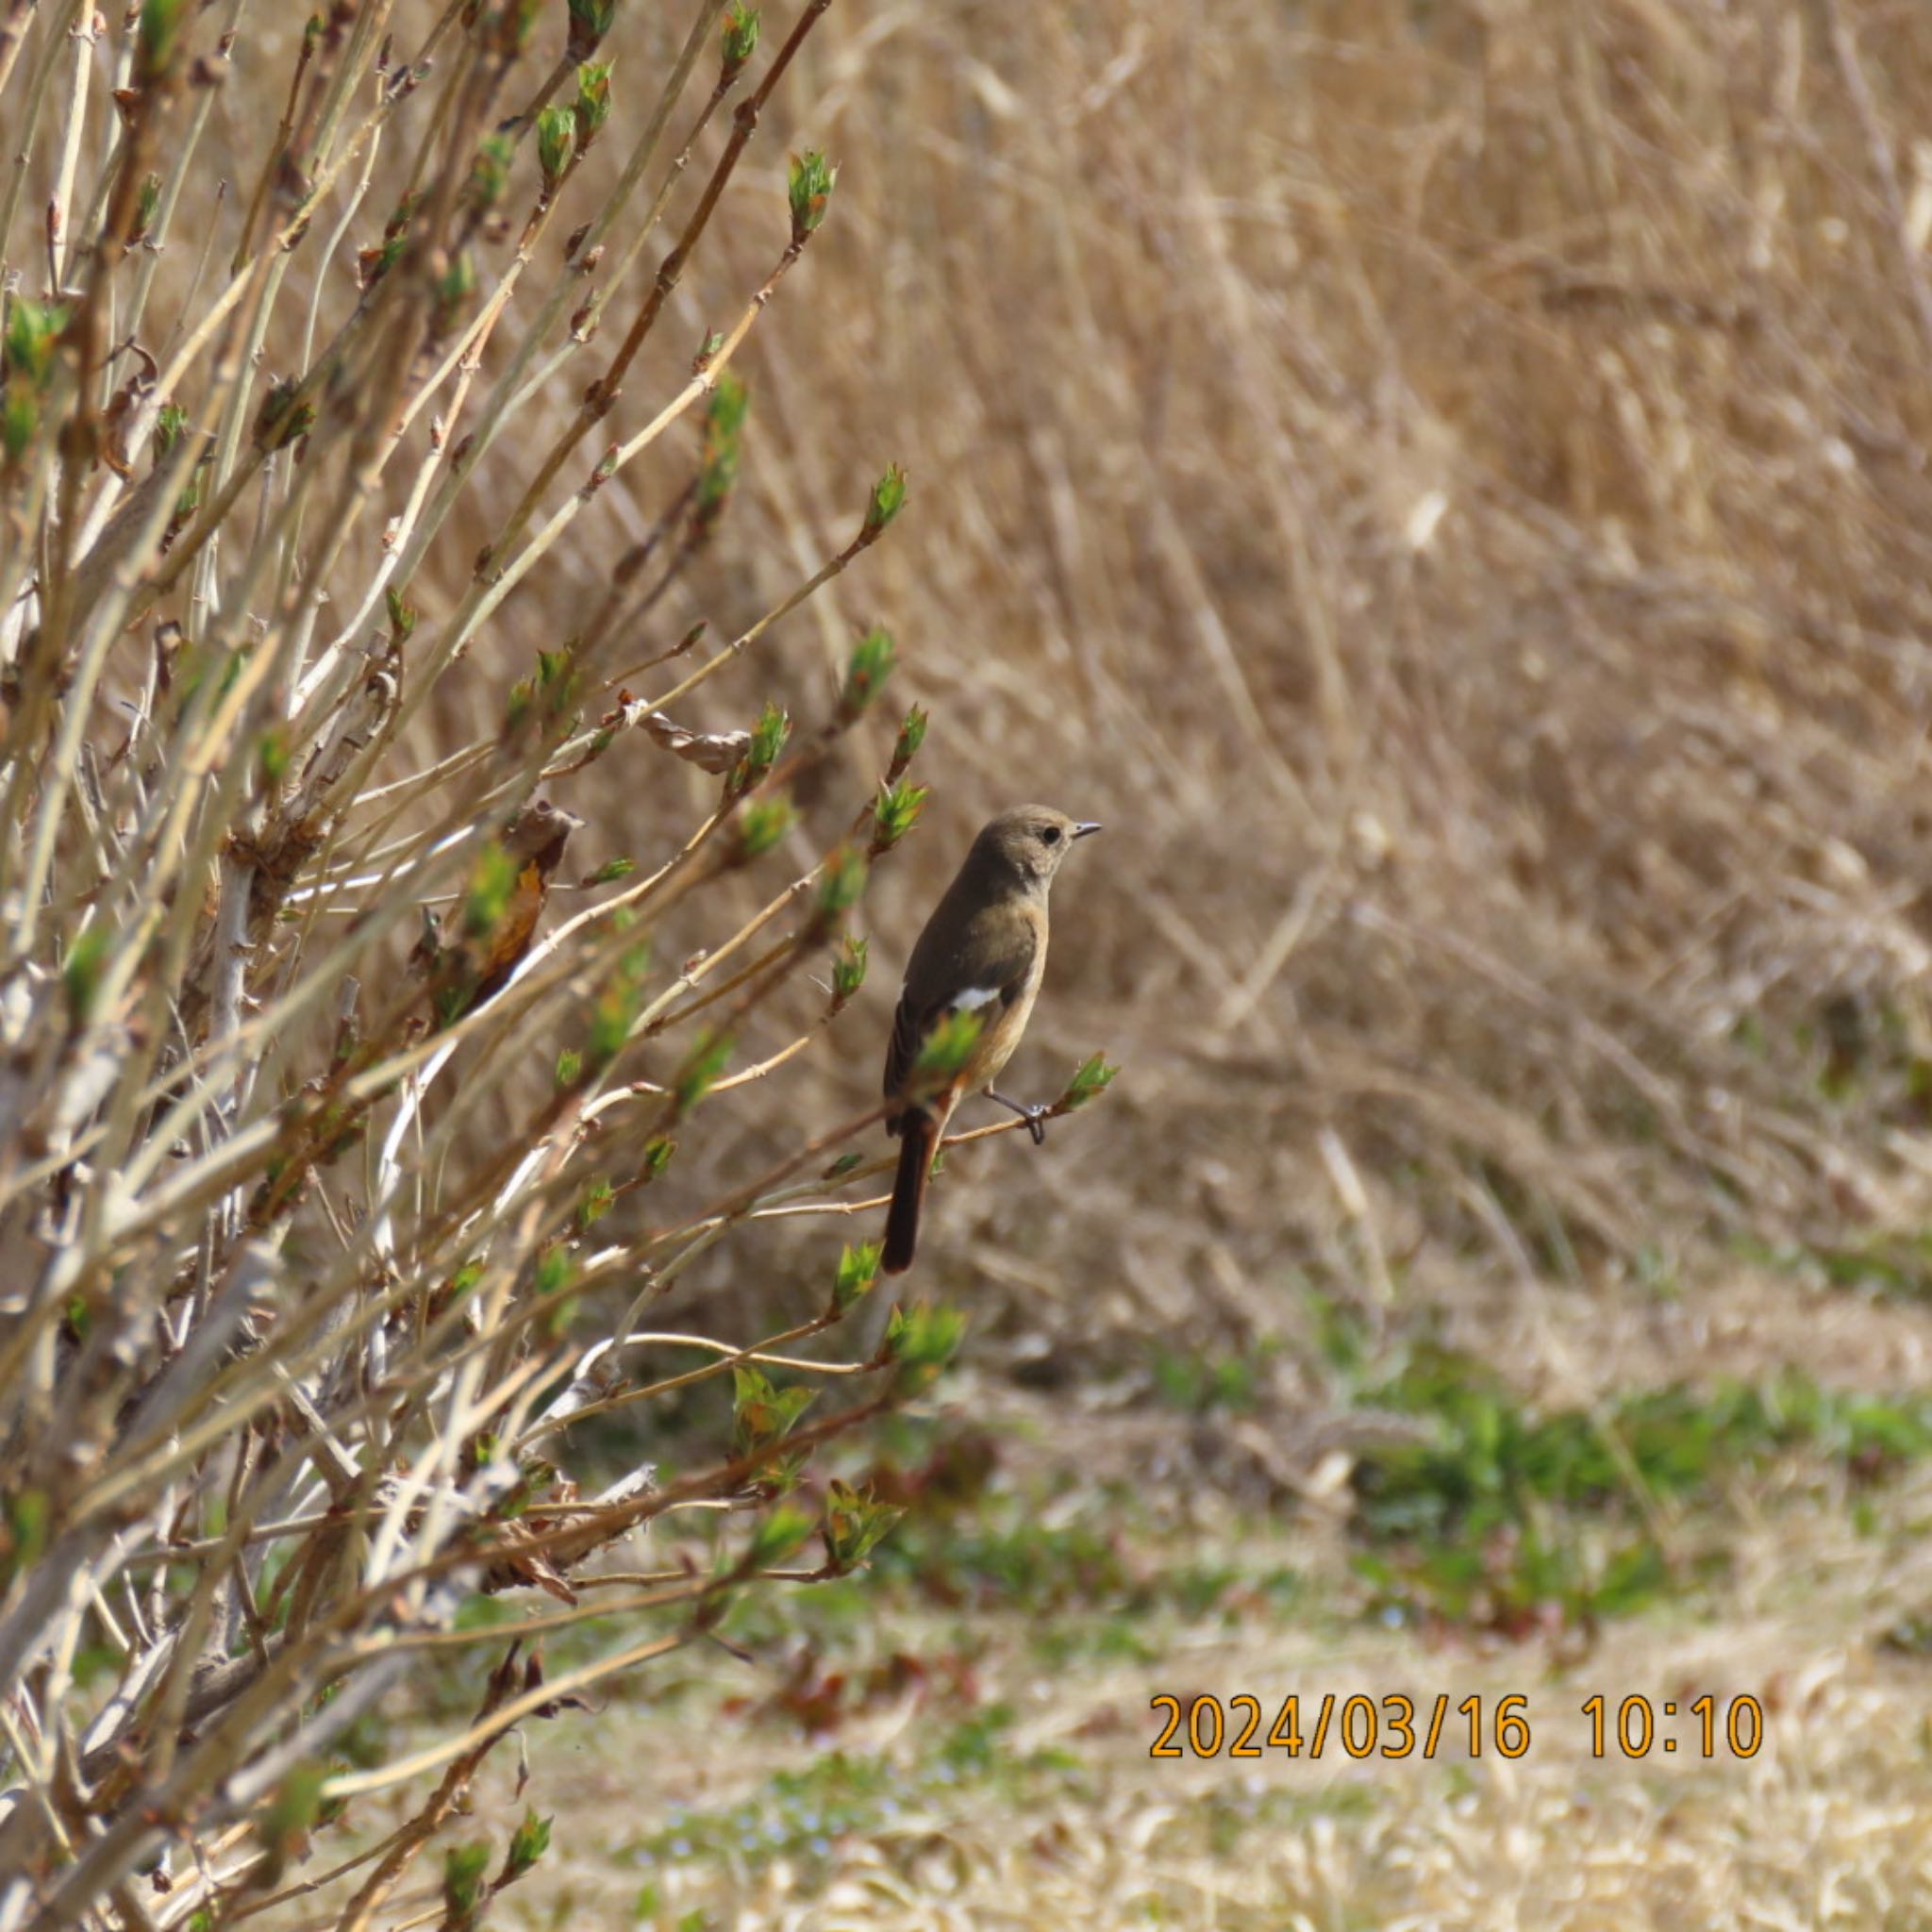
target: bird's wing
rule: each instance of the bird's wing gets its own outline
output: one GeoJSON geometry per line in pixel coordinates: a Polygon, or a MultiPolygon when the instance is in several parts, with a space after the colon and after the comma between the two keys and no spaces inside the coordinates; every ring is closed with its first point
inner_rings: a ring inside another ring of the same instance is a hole
{"type": "Polygon", "coordinates": [[[958,953],[930,966],[915,953],[896,1011],[887,1056],[883,1091],[889,1102],[904,1091],[924,1043],[935,1026],[955,1011],[981,1011],[986,1024],[991,1024],[997,1011],[1011,1007],[1025,991],[1038,952],[1039,937],[1031,923],[1005,925],[996,947],[973,943],[974,933],[958,953]]]}

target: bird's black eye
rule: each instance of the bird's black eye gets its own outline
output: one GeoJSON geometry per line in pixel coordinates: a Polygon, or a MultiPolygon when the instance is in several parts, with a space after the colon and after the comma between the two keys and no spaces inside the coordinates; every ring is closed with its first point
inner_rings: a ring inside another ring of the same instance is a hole
{"type": "Polygon", "coordinates": [[[1060,833],[1058,827],[1049,825],[1041,829],[1041,834],[1043,842],[1049,845],[1056,844],[1059,841],[1060,833]]]}

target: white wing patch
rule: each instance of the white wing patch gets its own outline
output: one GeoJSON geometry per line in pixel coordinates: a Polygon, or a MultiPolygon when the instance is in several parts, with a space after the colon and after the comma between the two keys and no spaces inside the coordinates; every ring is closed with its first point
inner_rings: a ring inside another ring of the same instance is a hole
{"type": "Polygon", "coordinates": [[[955,994],[949,1002],[950,1007],[957,1011],[972,1012],[1002,998],[1002,990],[997,987],[987,988],[971,988],[955,994]]]}

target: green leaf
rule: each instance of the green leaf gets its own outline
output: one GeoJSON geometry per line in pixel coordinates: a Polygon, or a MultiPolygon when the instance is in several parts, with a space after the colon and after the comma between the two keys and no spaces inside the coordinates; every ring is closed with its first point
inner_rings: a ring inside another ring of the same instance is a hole
{"type": "Polygon", "coordinates": [[[822,151],[809,150],[791,158],[788,172],[788,193],[791,210],[792,244],[797,247],[822,224],[839,171],[828,164],[822,151]]]}
{"type": "Polygon", "coordinates": [[[565,1048],[559,1051],[555,1069],[555,1079],[557,1087],[566,1090],[575,1085],[581,1074],[582,1067],[582,1055],[575,1049],[565,1048]]]}
{"type": "Polygon", "coordinates": [[[735,1396],[733,1451],[735,1460],[754,1457],[782,1441],[815,1397],[816,1391],[801,1385],[777,1390],[757,1366],[740,1362],[733,1369],[735,1396]]]}
{"type": "Polygon", "coordinates": [[[609,860],[591,874],[583,883],[591,887],[611,883],[629,875],[636,870],[635,861],[627,857],[620,857],[609,860]]]}
{"type": "Polygon", "coordinates": [[[832,1301],[833,1313],[842,1316],[873,1288],[877,1279],[883,1245],[877,1242],[861,1242],[842,1249],[835,1279],[832,1301]]]}
{"type": "Polygon", "coordinates": [[[832,1566],[842,1574],[861,1563],[905,1512],[835,1478],[829,1484],[823,1525],[824,1540],[832,1566]]]}
{"type": "Polygon", "coordinates": [[[886,1357],[899,1365],[895,1386],[901,1393],[915,1394],[929,1387],[957,1352],[965,1329],[964,1314],[947,1306],[920,1303],[909,1308],[894,1308],[884,1340],[886,1357]]]}
{"type": "Polygon", "coordinates": [[[676,1141],[662,1135],[656,1135],[647,1142],[641,1152],[638,1181],[646,1185],[659,1176],[665,1171],[676,1150],[676,1141]]]}

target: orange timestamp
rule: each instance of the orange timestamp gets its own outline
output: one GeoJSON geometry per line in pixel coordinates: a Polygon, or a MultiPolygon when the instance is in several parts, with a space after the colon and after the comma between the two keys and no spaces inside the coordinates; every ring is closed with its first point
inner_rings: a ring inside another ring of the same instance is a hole
{"type": "MultiPolygon", "coordinates": [[[[1154,1759],[1215,1758],[1259,1760],[1275,1750],[1291,1758],[1320,1758],[1333,1746],[1352,1759],[1433,1757],[1445,1747],[1479,1758],[1488,1750],[1507,1760],[1525,1757],[1534,1740],[1529,1698],[1518,1692],[1489,1700],[1476,1693],[1454,1703],[1446,1692],[1420,1704],[1405,1694],[1339,1696],[1331,1692],[1316,1698],[1290,1692],[1274,1710],[1254,1695],[1154,1696],[1149,1709],[1166,1719],[1149,1752],[1154,1759]]],[[[1589,1724],[1584,1737],[1592,1757],[1645,1757],[1653,1752],[1745,1759],[1756,1757],[1764,1740],[1763,1712],[1757,1699],[1745,1693],[1724,1701],[1709,1693],[1682,1703],[1633,1695],[1615,1702],[1598,1692],[1581,1704],[1580,1714],[1589,1724]]]]}

